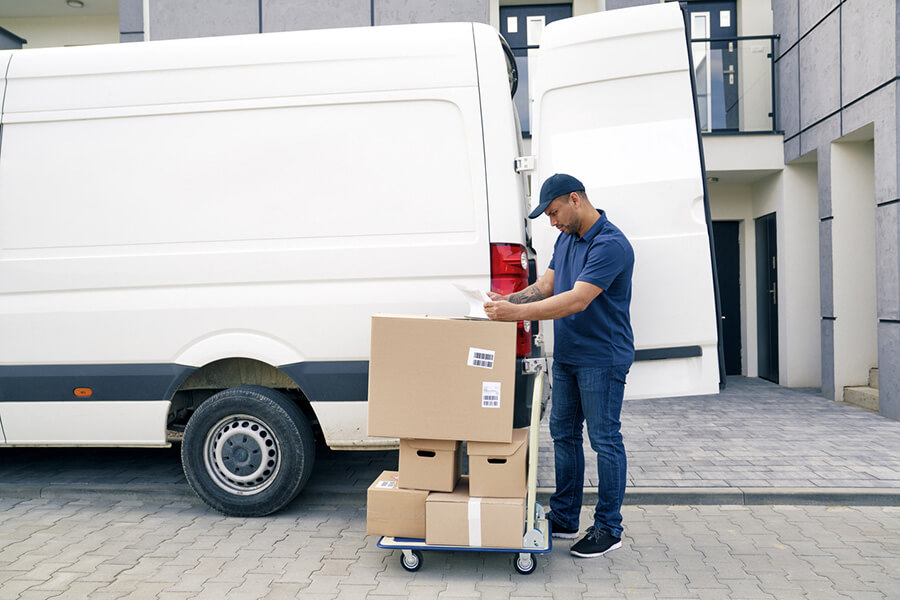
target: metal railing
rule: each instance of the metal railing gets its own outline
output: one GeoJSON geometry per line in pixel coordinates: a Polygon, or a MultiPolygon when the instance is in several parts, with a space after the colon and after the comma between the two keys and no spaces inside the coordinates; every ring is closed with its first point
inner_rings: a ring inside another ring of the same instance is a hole
{"type": "Polygon", "coordinates": [[[775,72],[774,68],[775,42],[778,36],[768,35],[691,39],[691,47],[695,74],[701,131],[705,134],[770,133],[777,131],[777,104],[775,94],[775,72]]]}

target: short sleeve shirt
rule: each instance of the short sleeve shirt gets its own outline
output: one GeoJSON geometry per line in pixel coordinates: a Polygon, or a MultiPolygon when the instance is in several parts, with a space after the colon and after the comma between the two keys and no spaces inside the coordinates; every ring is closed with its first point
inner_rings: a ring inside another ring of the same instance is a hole
{"type": "Polygon", "coordinates": [[[584,281],[604,290],[582,311],[554,321],[554,359],[566,364],[581,366],[619,366],[630,365],[634,358],[633,334],[630,322],[630,307],[634,258],[632,246],[621,230],[610,222],[604,211],[598,211],[601,216],[582,238],[575,234],[561,233],[556,242],[549,268],[554,270],[554,295],[571,290],[577,281],[584,281]]]}

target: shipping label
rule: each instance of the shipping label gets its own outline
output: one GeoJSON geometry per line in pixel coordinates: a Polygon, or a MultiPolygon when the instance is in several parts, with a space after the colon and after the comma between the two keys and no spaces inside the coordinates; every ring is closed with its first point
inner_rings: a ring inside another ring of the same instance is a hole
{"type": "Polygon", "coordinates": [[[482,408],[500,408],[501,383],[500,382],[483,382],[482,389],[482,408]]]}
{"type": "Polygon", "coordinates": [[[376,488],[388,488],[388,489],[396,487],[397,482],[395,481],[379,481],[376,486],[376,488]]]}
{"type": "Polygon", "coordinates": [[[472,366],[489,369],[492,369],[494,365],[495,351],[470,347],[469,350],[467,366],[472,366]]]}

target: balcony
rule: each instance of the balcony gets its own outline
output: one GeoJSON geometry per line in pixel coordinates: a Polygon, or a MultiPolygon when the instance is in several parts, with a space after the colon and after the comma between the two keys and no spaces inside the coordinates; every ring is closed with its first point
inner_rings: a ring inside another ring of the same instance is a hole
{"type": "Polygon", "coordinates": [[[705,135],[721,135],[777,133],[777,122],[774,79],[774,44],[777,36],[745,36],[739,37],[696,38],[691,40],[691,49],[696,82],[696,89],[701,131],[705,135]]]}

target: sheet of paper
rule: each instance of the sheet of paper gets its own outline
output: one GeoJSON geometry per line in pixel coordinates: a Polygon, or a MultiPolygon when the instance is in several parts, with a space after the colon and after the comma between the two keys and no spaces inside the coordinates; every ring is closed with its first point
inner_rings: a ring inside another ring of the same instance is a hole
{"type": "Polygon", "coordinates": [[[490,298],[483,290],[466,287],[458,284],[454,284],[457,289],[464,295],[469,304],[469,308],[466,317],[473,318],[488,319],[483,307],[484,303],[490,301],[490,298]]]}

